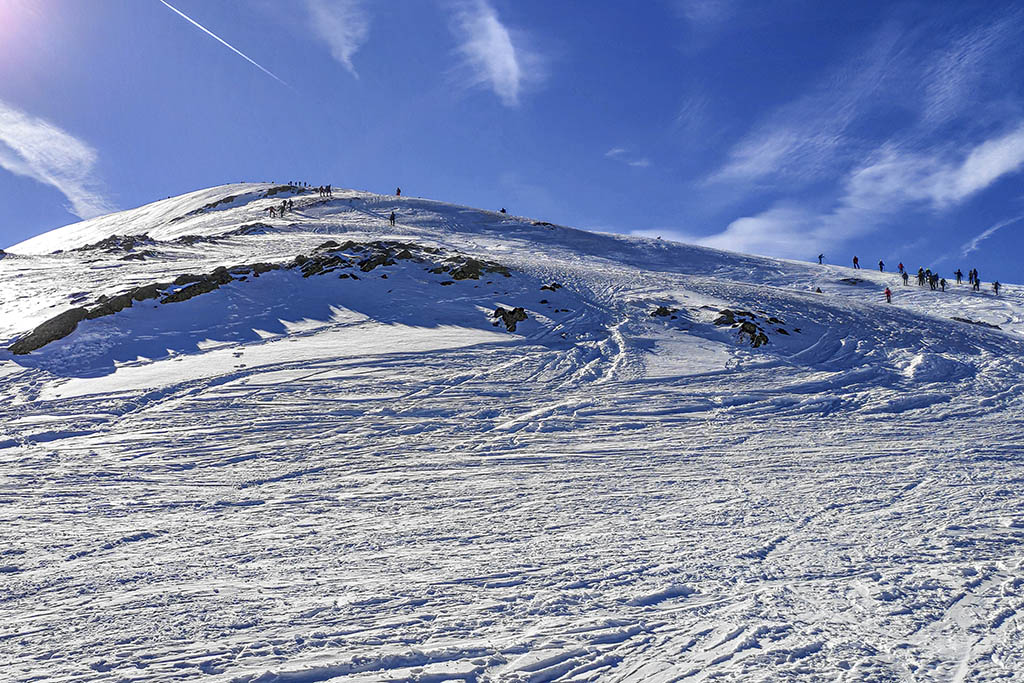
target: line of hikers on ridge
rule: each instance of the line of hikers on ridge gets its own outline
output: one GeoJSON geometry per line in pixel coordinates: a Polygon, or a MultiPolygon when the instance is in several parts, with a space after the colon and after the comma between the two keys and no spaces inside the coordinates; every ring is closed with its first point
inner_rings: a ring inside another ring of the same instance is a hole
{"type": "MultiPolygon", "coordinates": [[[[933,273],[930,269],[919,268],[916,276],[918,285],[923,286],[927,283],[932,291],[946,291],[947,281],[937,273],[933,273]]],[[[973,291],[980,291],[981,283],[977,269],[970,269],[967,276],[973,291]]],[[[905,286],[909,285],[910,272],[905,269],[904,265],[901,261],[897,267],[899,273],[905,286]]],[[[963,284],[963,272],[958,268],[953,274],[956,279],[956,284],[963,284]]],[[[999,281],[994,281],[992,285],[993,291],[997,296],[1002,285],[999,281]]],[[[887,302],[891,303],[892,292],[888,286],[884,292],[887,302]]],[[[852,260],[854,269],[861,269],[858,256],[854,256],[852,260]]],[[[885,272],[885,265],[883,260],[879,260],[878,265],[879,272],[885,272]]],[[[824,254],[818,254],[818,264],[823,264],[824,254]]]]}
{"type": "MultiPolygon", "coordinates": [[[[265,211],[271,217],[283,217],[287,211],[294,211],[294,201],[285,199],[281,202],[280,206],[270,206],[265,211]]],[[[321,198],[328,198],[333,197],[333,189],[331,184],[323,185],[315,187],[311,186],[304,182],[294,181],[288,184],[292,186],[307,188],[317,191],[321,198]]],[[[396,214],[392,211],[389,217],[390,225],[395,226],[396,214]]],[[[397,187],[395,193],[396,196],[401,196],[401,188],[397,187]]],[[[506,210],[502,208],[502,214],[506,210]]]]}
{"type": "Polygon", "coordinates": [[[294,201],[286,199],[281,202],[279,207],[270,206],[266,210],[271,218],[279,216],[284,217],[286,210],[294,210],[294,201]]]}

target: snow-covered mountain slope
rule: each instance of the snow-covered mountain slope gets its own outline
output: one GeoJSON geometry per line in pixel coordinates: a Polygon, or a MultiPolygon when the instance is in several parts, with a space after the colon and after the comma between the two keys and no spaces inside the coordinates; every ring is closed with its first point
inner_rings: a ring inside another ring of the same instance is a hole
{"type": "Polygon", "coordinates": [[[327,199],[300,188],[247,183],[218,187],[62,228],[7,249],[0,261],[0,649],[10,679],[278,681],[365,680],[1014,680],[1024,668],[1024,446],[1024,293],[1012,283],[1000,291],[906,286],[893,274],[741,255],[656,240],[599,234],[422,199],[337,190],[327,199]],[[296,203],[283,217],[267,215],[284,198],[296,203]]]}

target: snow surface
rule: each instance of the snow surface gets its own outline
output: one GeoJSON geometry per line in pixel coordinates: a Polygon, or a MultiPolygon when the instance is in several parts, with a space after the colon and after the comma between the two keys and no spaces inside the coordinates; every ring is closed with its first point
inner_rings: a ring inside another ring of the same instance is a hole
{"type": "Polygon", "coordinates": [[[25,356],[0,350],[0,661],[5,681],[203,680],[248,683],[338,681],[1024,680],[1024,288],[1010,284],[998,294],[951,285],[945,293],[903,284],[892,274],[734,254],[657,240],[598,234],[422,199],[340,190],[329,200],[252,184],[217,187],[62,228],[10,248],[0,259],[0,341],[3,347],[59,312],[138,286],[241,263],[287,262],[326,241],[396,239],[499,262],[513,273],[452,282],[409,259],[346,279],[279,269],[180,303],[141,302],[116,314],[82,322],[74,333],[25,356]],[[144,259],[123,261],[126,251],[72,250],[126,233],[153,238],[144,259]],[[755,349],[736,327],[713,324],[724,308],[752,313],[770,341],[755,349]],[[529,317],[514,333],[492,325],[492,310],[523,305],[529,317]],[[182,236],[217,237],[256,223],[255,233],[190,243],[182,236]],[[294,198],[296,212],[267,218],[282,197],[294,198]],[[950,320],[955,315],[1002,329],[950,320]],[[675,316],[651,316],[659,305],[675,316]]]}

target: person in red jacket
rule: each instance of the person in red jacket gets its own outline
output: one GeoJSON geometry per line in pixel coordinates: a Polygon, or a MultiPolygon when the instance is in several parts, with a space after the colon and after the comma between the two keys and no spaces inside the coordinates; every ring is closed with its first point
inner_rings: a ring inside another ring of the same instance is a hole
{"type": "Polygon", "coordinates": [[[887,303],[891,303],[891,298],[892,294],[891,290],[887,287],[886,287],[884,292],[886,299],[887,303]]]}

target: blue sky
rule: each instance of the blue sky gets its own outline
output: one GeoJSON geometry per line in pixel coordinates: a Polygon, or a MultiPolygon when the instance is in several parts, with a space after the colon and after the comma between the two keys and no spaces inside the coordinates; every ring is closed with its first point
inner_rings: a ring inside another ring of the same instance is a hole
{"type": "Polygon", "coordinates": [[[654,235],[753,253],[845,263],[856,253],[863,263],[981,270],[982,278],[1024,282],[1019,260],[1024,244],[1024,39],[1024,6],[1011,2],[858,2],[686,0],[570,3],[535,0],[294,0],[0,0],[0,244],[7,245],[75,220],[216,184],[246,180],[302,180],[388,193],[398,185],[407,193],[605,231],[654,235]]]}

